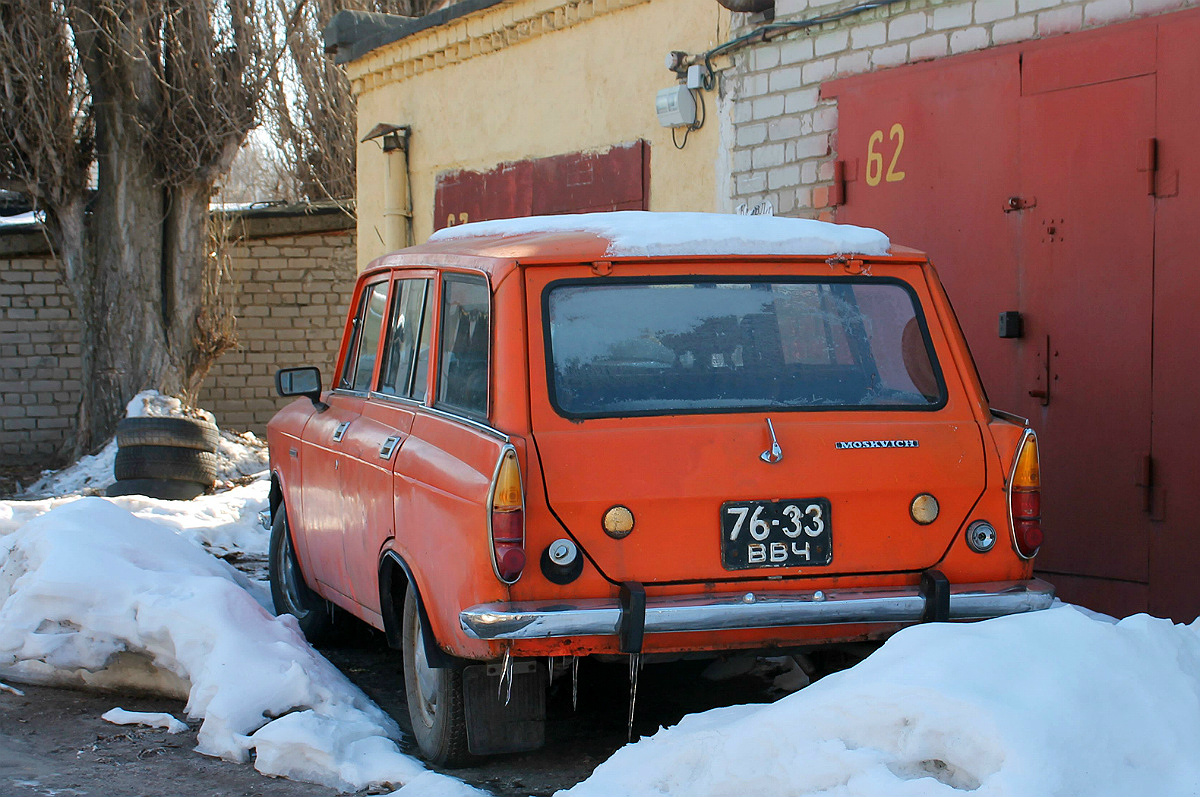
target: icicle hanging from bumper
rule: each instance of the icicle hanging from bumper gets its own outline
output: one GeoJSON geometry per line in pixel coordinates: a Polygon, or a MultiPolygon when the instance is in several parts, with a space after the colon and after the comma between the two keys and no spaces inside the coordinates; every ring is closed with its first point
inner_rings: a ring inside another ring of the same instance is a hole
{"type": "Polygon", "coordinates": [[[633,726],[637,694],[638,681],[641,664],[642,655],[639,653],[629,653],[629,660],[630,696],[629,700],[627,724],[627,742],[632,742],[633,726]]]}

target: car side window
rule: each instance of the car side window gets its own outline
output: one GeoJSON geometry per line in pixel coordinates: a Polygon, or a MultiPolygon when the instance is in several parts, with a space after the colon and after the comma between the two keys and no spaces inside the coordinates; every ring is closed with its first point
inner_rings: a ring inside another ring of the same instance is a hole
{"type": "Polygon", "coordinates": [[[444,279],[443,290],[439,356],[438,403],[481,417],[487,417],[490,329],[490,310],[488,285],[482,277],[463,275],[447,275],[444,279]]]}
{"type": "Polygon", "coordinates": [[[423,401],[426,391],[426,378],[429,356],[429,337],[431,321],[429,309],[430,279],[406,279],[398,281],[394,292],[386,342],[380,392],[423,401]]]}
{"type": "Polygon", "coordinates": [[[379,341],[387,300],[388,282],[381,282],[369,287],[364,291],[354,323],[354,327],[343,370],[338,384],[339,388],[363,392],[368,391],[378,351],[379,341]]]}

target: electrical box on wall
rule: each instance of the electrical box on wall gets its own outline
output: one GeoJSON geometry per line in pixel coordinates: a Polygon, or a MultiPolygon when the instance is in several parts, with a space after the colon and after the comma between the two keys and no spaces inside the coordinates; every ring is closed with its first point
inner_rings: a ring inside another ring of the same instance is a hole
{"type": "Polygon", "coordinates": [[[690,127],[696,123],[696,103],[691,91],[685,86],[681,84],[661,90],[656,95],[656,109],[659,122],[663,127],[690,127]]]}

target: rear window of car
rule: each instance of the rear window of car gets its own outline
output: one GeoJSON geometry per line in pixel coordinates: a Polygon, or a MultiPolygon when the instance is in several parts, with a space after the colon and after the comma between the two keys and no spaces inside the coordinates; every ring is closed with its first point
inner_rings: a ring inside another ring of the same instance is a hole
{"type": "Polygon", "coordinates": [[[930,410],[946,404],[945,386],[916,296],[904,282],[887,278],[768,281],[715,279],[711,280],[632,280],[606,283],[566,281],[552,283],[544,294],[551,400],[558,412],[570,418],[745,411],[767,409],[824,410],[869,409],[930,410]]]}

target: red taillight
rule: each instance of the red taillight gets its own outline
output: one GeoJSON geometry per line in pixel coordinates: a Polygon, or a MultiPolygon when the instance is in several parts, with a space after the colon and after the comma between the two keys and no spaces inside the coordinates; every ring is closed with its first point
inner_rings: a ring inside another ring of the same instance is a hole
{"type": "Polygon", "coordinates": [[[1014,466],[1010,487],[1010,509],[1014,541],[1018,553],[1027,559],[1035,556],[1043,541],[1043,534],[1040,524],[1040,467],[1036,436],[1030,430],[1024,437],[1014,466]]]}
{"type": "Polygon", "coordinates": [[[491,502],[490,531],[496,575],[506,583],[515,582],[520,576],[526,563],[526,555],[524,549],[524,516],[523,493],[519,465],[515,451],[509,447],[504,452],[498,465],[492,489],[491,502]]]}

